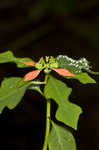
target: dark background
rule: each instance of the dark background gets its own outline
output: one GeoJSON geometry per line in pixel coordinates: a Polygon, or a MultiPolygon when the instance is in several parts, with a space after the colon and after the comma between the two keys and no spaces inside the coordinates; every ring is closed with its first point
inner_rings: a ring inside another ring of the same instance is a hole
{"type": "MultiPolygon", "coordinates": [[[[86,57],[90,61],[94,71],[99,71],[99,0],[34,0],[1,0],[0,3],[0,52],[3,52],[7,50],[12,50],[17,57],[23,57],[27,56],[37,60],[42,56],[50,55],[55,56],[62,54],[67,55],[76,59],[80,57],[86,57]]],[[[0,116],[0,149],[5,149],[6,147],[12,150],[26,150],[30,149],[37,150],[41,150],[44,138],[45,124],[45,100],[36,92],[31,91],[27,91],[19,105],[14,109],[9,111],[6,107],[3,112],[0,116]]],[[[73,89],[70,99],[75,103],[82,107],[83,111],[84,111],[79,120],[78,129],[74,134],[77,144],[77,150],[99,150],[99,93],[98,95],[99,87],[99,81],[98,76],[91,76],[96,80],[96,84],[81,85],[78,81],[69,83],[73,89]]],[[[15,64],[2,64],[0,67],[0,82],[4,77],[17,76],[24,76],[28,70],[21,69],[17,69],[15,64]]]]}

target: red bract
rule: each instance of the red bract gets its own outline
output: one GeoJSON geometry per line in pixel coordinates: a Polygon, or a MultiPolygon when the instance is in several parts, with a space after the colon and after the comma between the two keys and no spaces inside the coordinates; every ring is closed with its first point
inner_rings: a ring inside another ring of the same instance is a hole
{"type": "Polygon", "coordinates": [[[36,63],[34,62],[24,62],[24,64],[31,66],[35,66],[36,63]]]}
{"type": "Polygon", "coordinates": [[[39,75],[40,71],[41,70],[36,70],[32,71],[26,74],[24,80],[25,81],[33,80],[34,79],[39,75]]]}
{"type": "Polygon", "coordinates": [[[53,70],[57,72],[59,75],[64,76],[74,76],[76,75],[70,72],[66,69],[58,68],[57,69],[53,68],[53,70]]]}
{"type": "MultiPolygon", "coordinates": [[[[26,74],[24,80],[25,81],[29,81],[35,79],[39,74],[41,70],[35,70],[33,71],[32,71],[26,74]]],[[[64,76],[74,76],[76,75],[70,72],[66,69],[60,68],[52,68],[52,70],[53,70],[59,74],[59,75],[64,76]]],[[[31,66],[35,66],[36,63],[34,62],[24,62],[24,64],[31,66]]]]}

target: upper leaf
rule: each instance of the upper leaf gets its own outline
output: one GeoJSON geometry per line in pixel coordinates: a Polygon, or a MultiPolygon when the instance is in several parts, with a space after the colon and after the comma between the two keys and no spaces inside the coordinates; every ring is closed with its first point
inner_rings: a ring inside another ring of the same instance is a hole
{"type": "Polygon", "coordinates": [[[2,82],[0,89],[0,114],[4,108],[4,107],[8,107],[9,109],[13,109],[21,100],[24,95],[25,92],[30,83],[26,82],[25,82],[23,86],[19,86],[19,83],[24,79],[22,78],[17,77],[13,77],[11,78],[7,78],[4,80],[2,82]]]}
{"type": "Polygon", "coordinates": [[[15,58],[12,52],[10,51],[5,51],[7,52],[0,53],[0,63],[6,63],[15,61],[15,58]]]}
{"type": "Polygon", "coordinates": [[[76,145],[75,140],[72,134],[68,129],[58,125],[52,122],[52,129],[49,136],[48,141],[49,150],[67,150],[65,149],[70,150],[76,150],[76,145]]]}
{"type": "Polygon", "coordinates": [[[90,70],[89,62],[85,59],[87,58],[82,58],[78,60],[73,60],[75,59],[70,58],[67,56],[59,55],[58,57],[57,55],[56,61],[58,62],[59,68],[64,68],[71,72],[72,73],[76,74],[74,75],[76,76],[67,77],[66,75],[65,78],[72,79],[76,79],[80,81],[81,83],[86,84],[91,83],[95,83],[97,82],[86,73],[83,73],[83,69],[84,70],[90,73],[91,74],[99,74],[99,72],[94,72],[90,70]]]}
{"type": "Polygon", "coordinates": [[[90,66],[89,67],[89,62],[85,59],[87,58],[82,58],[78,60],[75,60],[67,56],[61,55],[60,55],[56,57],[56,61],[58,62],[59,68],[64,68],[75,74],[81,73],[82,71],[82,69],[87,70],[89,70],[90,66]]]}
{"type": "Polygon", "coordinates": [[[30,58],[24,57],[26,58],[16,58],[16,60],[14,61],[16,64],[18,68],[26,68],[31,66],[24,64],[24,62],[32,62],[34,61],[30,58]]]}
{"type": "Polygon", "coordinates": [[[32,59],[28,58],[16,58],[11,51],[5,51],[7,52],[0,53],[0,63],[7,63],[12,62],[16,63],[16,64],[18,68],[22,68],[31,67],[29,66],[24,64],[23,62],[26,62],[24,61],[29,62],[34,61],[32,59]]]}
{"type": "Polygon", "coordinates": [[[61,121],[67,125],[75,129],[77,129],[77,125],[79,117],[79,116],[82,112],[81,108],[78,106],[70,102],[68,98],[71,93],[72,89],[67,87],[64,83],[58,80],[51,76],[50,75],[47,83],[45,86],[44,93],[44,94],[47,100],[48,99],[52,99],[58,104],[58,108],[56,114],[56,118],[60,121],[61,121]]]}

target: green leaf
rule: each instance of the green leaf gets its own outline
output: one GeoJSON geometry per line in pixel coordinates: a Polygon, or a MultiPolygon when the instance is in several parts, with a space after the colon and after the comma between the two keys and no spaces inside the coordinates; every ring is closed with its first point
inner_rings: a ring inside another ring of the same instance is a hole
{"type": "Polygon", "coordinates": [[[7,52],[0,53],[0,63],[6,63],[10,62],[15,61],[15,58],[12,52],[10,51],[5,51],[7,52]]]}
{"type": "Polygon", "coordinates": [[[7,108],[12,109],[18,105],[18,104],[21,100],[24,95],[25,92],[27,88],[30,83],[26,82],[25,82],[24,86],[19,87],[18,85],[19,81],[20,83],[22,79],[23,81],[23,78],[15,77],[11,77],[13,78],[7,78],[2,81],[0,89],[0,112],[1,114],[3,110],[5,107],[9,107],[7,108]]]}
{"type": "Polygon", "coordinates": [[[33,66],[26,65],[22,62],[26,62],[24,61],[29,62],[34,62],[32,59],[28,58],[16,58],[16,60],[14,61],[16,64],[18,68],[24,68],[31,67],[33,66]]]}
{"type": "Polygon", "coordinates": [[[60,126],[54,123],[52,123],[52,129],[49,136],[48,141],[49,150],[76,150],[76,145],[75,140],[71,132],[66,128],[60,126]]]}
{"type": "Polygon", "coordinates": [[[77,129],[77,125],[79,117],[79,116],[82,112],[81,108],[75,104],[71,103],[69,100],[69,95],[71,94],[72,90],[72,89],[67,87],[62,81],[58,80],[51,76],[50,75],[47,83],[47,84],[45,85],[44,94],[47,100],[48,99],[52,99],[58,104],[58,108],[56,112],[56,116],[57,120],[58,120],[75,129],[77,129]]]}
{"type": "Polygon", "coordinates": [[[72,79],[76,79],[80,81],[81,83],[86,84],[91,83],[95,83],[97,82],[86,73],[81,73],[79,74],[78,74],[72,77],[66,77],[64,78],[72,79]]]}
{"type": "Polygon", "coordinates": [[[25,61],[29,62],[34,61],[32,59],[28,58],[16,58],[11,51],[5,51],[7,52],[0,53],[0,63],[7,63],[11,62],[16,63],[16,64],[18,68],[22,68],[31,67],[22,63],[25,61]]]}

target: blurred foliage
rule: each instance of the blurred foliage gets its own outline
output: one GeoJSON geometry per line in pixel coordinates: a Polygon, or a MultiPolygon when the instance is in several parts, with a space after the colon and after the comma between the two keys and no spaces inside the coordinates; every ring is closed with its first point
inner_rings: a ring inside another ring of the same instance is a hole
{"type": "Polygon", "coordinates": [[[19,0],[13,0],[15,1],[11,0],[10,1],[8,0],[2,0],[4,1],[0,1],[0,8],[2,9],[14,7],[17,5],[18,1],[19,0]]]}
{"type": "Polygon", "coordinates": [[[44,17],[45,16],[46,16],[50,13],[55,13],[59,15],[66,15],[67,17],[68,13],[72,13],[73,11],[77,9],[78,4],[78,0],[53,0],[55,1],[51,0],[39,0],[39,1],[35,3],[35,6],[34,4],[32,8],[31,6],[30,15],[29,17],[33,20],[37,20],[36,21],[44,17]]]}
{"type": "Polygon", "coordinates": [[[1,1],[0,4],[1,10],[0,8],[1,13],[0,18],[1,16],[0,23],[0,29],[2,37],[2,38],[0,41],[0,45],[5,45],[5,42],[8,48],[22,48],[24,47],[33,41],[37,40],[55,30],[55,25],[51,22],[38,26],[40,27],[34,28],[31,26],[36,24],[36,25],[46,17],[47,17],[50,19],[49,15],[53,16],[54,15],[61,15],[68,16],[68,14],[70,14],[75,11],[78,5],[78,0],[57,0],[59,1],[53,0],[37,0],[39,1],[26,0],[22,2],[18,1],[20,0],[11,1],[13,0],[7,1],[9,0],[3,0],[5,1],[1,1]],[[25,32],[25,35],[23,35],[25,29],[26,31],[27,29],[28,27],[28,32],[29,33],[25,32]],[[22,35],[19,34],[22,33],[22,35]],[[10,37],[9,35],[10,32],[10,37]],[[10,21],[10,25],[9,23],[10,21]]]}
{"type": "Polygon", "coordinates": [[[98,20],[98,16],[97,9],[98,11],[99,1],[97,0],[85,0],[80,0],[82,1],[76,0],[39,0],[35,1],[31,0],[24,0],[21,2],[18,0],[13,1],[11,0],[3,0],[5,1],[0,1],[0,31],[1,35],[0,42],[1,48],[23,48],[27,46],[31,43],[41,39],[48,35],[56,30],[57,26],[61,27],[64,30],[66,30],[71,32],[75,35],[77,35],[84,39],[88,41],[93,48],[97,48],[99,47],[98,36],[98,24],[99,24],[98,20]],[[83,19],[83,16],[87,16],[85,17],[83,19]]]}
{"type": "Polygon", "coordinates": [[[53,5],[53,10],[57,13],[58,13],[59,16],[60,14],[63,15],[68,15],[68,13],[72,13],[74,10],[75,12],[78,6],[79,2],[78,0],[56,0],[53,2],[55,3],[51,5],[53,5]]]}
{"type": "Polygon", "coordinates": [[[74,37],[77,36],[86,40],[93,48],[97,48],[99,47],[98,36],[98,13],[97,13],[99,1],[97,0],[93,1],[93,0],[89,1],[89,0],[84,1],[72,0],[42,0],[32,1],[34,0],[25,0],[21,2],[18,0],[13,1],[11,0],[3,0],[5,1],[0,1],[0,34],[1,32],[0,45],[1,49],[5,49],[3,48],[10,49],[21,49],[26,47],[32,43],[36,43],[36,41],[43,39],[51,33],[55,31],[58,27],[65,31],[69,31],[73,33],[74,37]]]}

